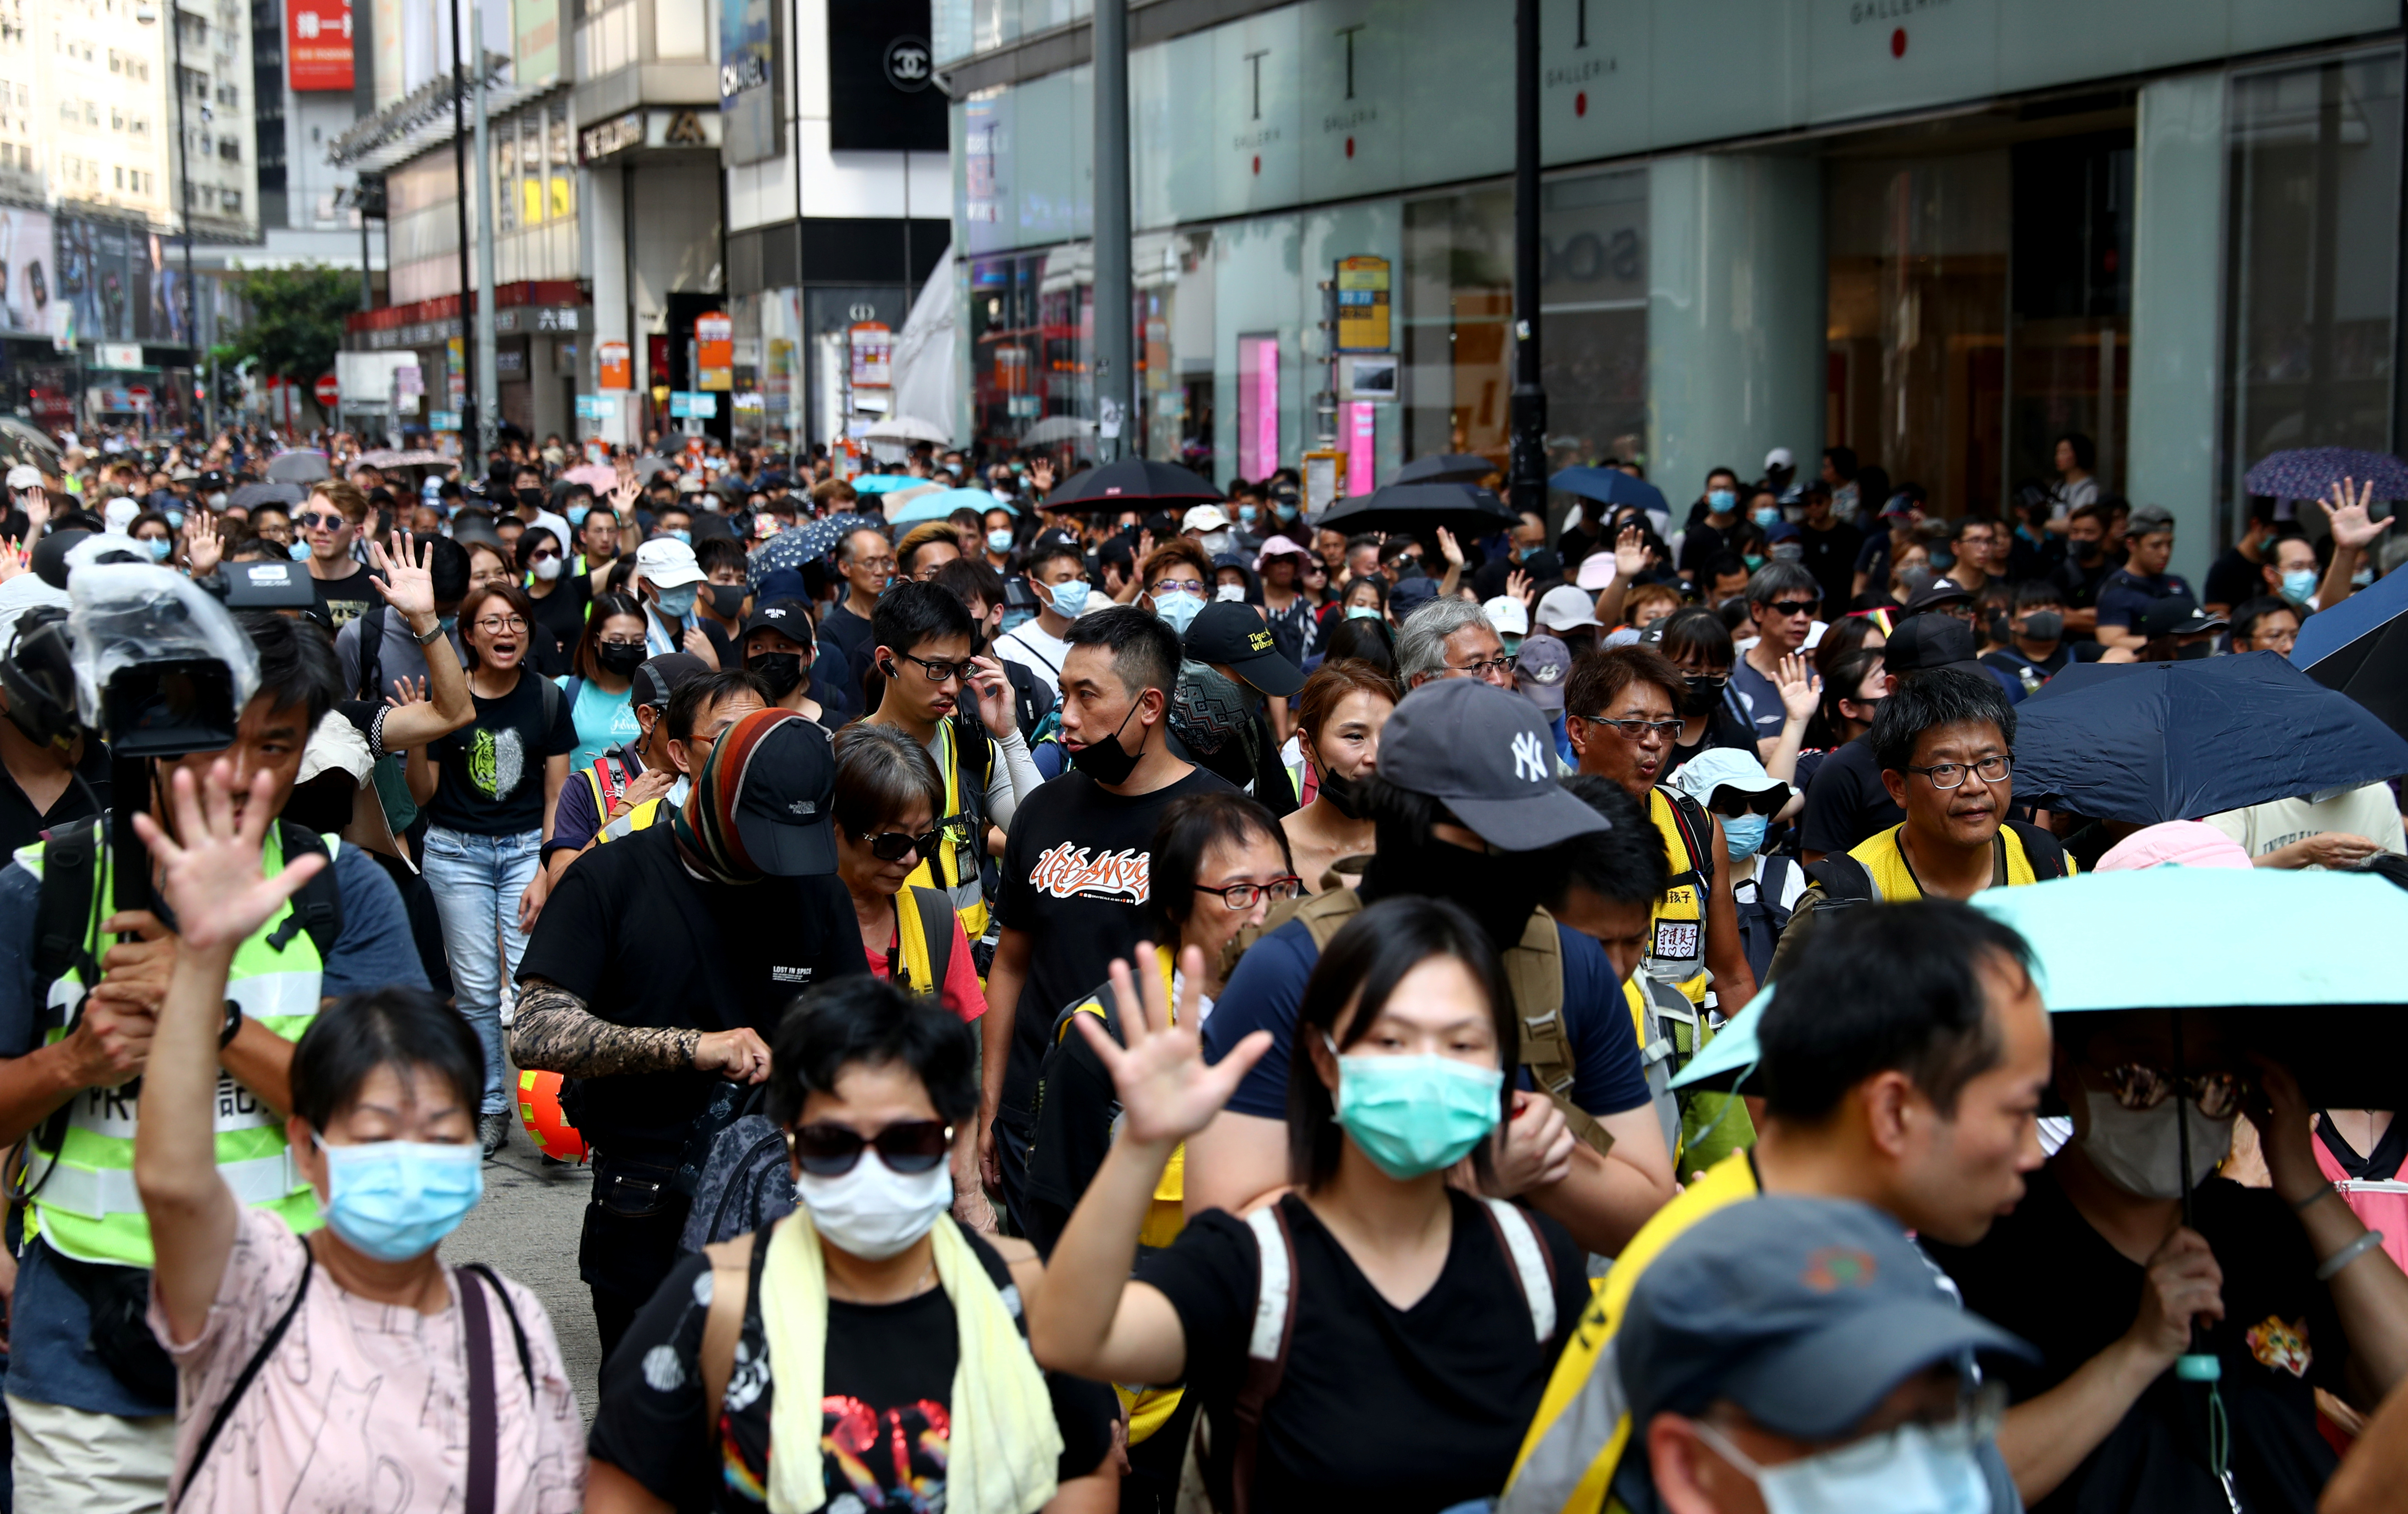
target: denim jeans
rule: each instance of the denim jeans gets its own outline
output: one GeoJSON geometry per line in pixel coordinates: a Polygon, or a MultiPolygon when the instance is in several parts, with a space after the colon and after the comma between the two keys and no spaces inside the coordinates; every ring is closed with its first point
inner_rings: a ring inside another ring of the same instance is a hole
{"type": "Polygon", "coordinates": [[[455,1005],[478,1036],[485,1052],[486,1078],[481,1113],[506,1112],[510,1107],[499,1020],[500,991],[506,979],[514,980],[527,940],[518,924],[521,895],[538,869],[540,832],[498,836],[475,835],[431,825],[424,834],[423,869],[441,923],[447,963],[453,981],[455,1005]]]}

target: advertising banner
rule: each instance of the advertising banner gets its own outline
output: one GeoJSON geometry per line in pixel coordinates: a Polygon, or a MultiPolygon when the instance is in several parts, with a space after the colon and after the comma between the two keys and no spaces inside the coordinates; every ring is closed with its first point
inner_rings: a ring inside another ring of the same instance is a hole
{"type": "Polygon", "coordinates": [[[779,65],[780,21],[785,8],[767,0],[722,0],[720,93],[724,161],[731,165],[748,164],[777,156],[783,150],[780,124],[783,117],[782,72],[779,65]]]}
{"type": "Polygon", "coordinates": [[[62,218],[53,222],[57,279],[53,296],[73,306],[73,329],[82,341],[126,341],[185,344],[180,272],[170,268],[158,235],[119,224],[62,218]]]}
{"type": "Polygon", "coordinates": [[[286,0],[286,50],[290,85],[294,92],[351,92],[353,88],[352,21],[351,0],[286,0]]]}
{"type": "Polygon", "coordinates": [[[51,332],[54,265],[51,219],[46,212],[0,207],[0,327],[15,334],[40,336],[51,332]]]}

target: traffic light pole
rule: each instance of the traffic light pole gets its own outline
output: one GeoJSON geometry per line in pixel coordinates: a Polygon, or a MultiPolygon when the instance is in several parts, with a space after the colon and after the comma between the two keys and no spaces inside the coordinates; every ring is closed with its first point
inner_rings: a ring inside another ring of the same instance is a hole
{"type": "Polygon", "coordinates": [[[1124,437],[1134,442],[1134,339],[1127,114],[1127,0],[1094,0],[1093,27],[1095,127],[1094,174],[1094,340],[1098,461],[1111,462],[1124,453],[1124,437]]]}
{"type": "Polygon", "coordinates": [[[1543,508],[1546,485],[1545,436],[1547,406],[1541,380],[1540,291],[1542,255],[1540,166],[1541,146],[1541,57],[1539,0],[1516,0],[1515,115],[1514,381],[1511,395],[1510,489],[1514,508],[1543,508]]]}

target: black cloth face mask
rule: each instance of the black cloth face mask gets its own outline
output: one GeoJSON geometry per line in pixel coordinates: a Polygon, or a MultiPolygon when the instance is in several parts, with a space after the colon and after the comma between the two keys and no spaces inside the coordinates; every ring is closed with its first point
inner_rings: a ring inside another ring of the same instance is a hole
{"type": "Polygon", "coordinates": [[[1070,755],[1072,764],[1096,782],[1108,788],[1113,788],[1126,781],[1140,760],[1140,754],[1128,751],[1119,738],[1139,707],[1134,703],[1121,723],[1110,736],[1079,749],[1070,755]]]}
{"type": "Polygon", "coordinates": [[[597,646],[596,654],[600,666],[614,677],[630,677],[647,659],[647,649],[643,644],[617,645],[605,643],[597,646]]]}
{"type": "Polygon", "coordinates": [[[804,677],[802,654],[793,652],[760,653],[747,660],[745,669],[762,679],[767,687],[772,702],[781,700],[801,684],[804,677]]]}

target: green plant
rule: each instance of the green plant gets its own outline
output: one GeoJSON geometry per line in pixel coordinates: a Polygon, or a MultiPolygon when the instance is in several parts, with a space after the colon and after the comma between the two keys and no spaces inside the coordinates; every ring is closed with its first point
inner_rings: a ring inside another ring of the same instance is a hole
{"type": "Polygon", "coordinates": [[[257,372],[307,385],[333,369],[343,338],[345,318],[359,307],[358,274],[314,264],[243,273],[235,285],[245,308],[244,322],[215,350],[222,365],[229,368],[249,359],[257,372]]]}

